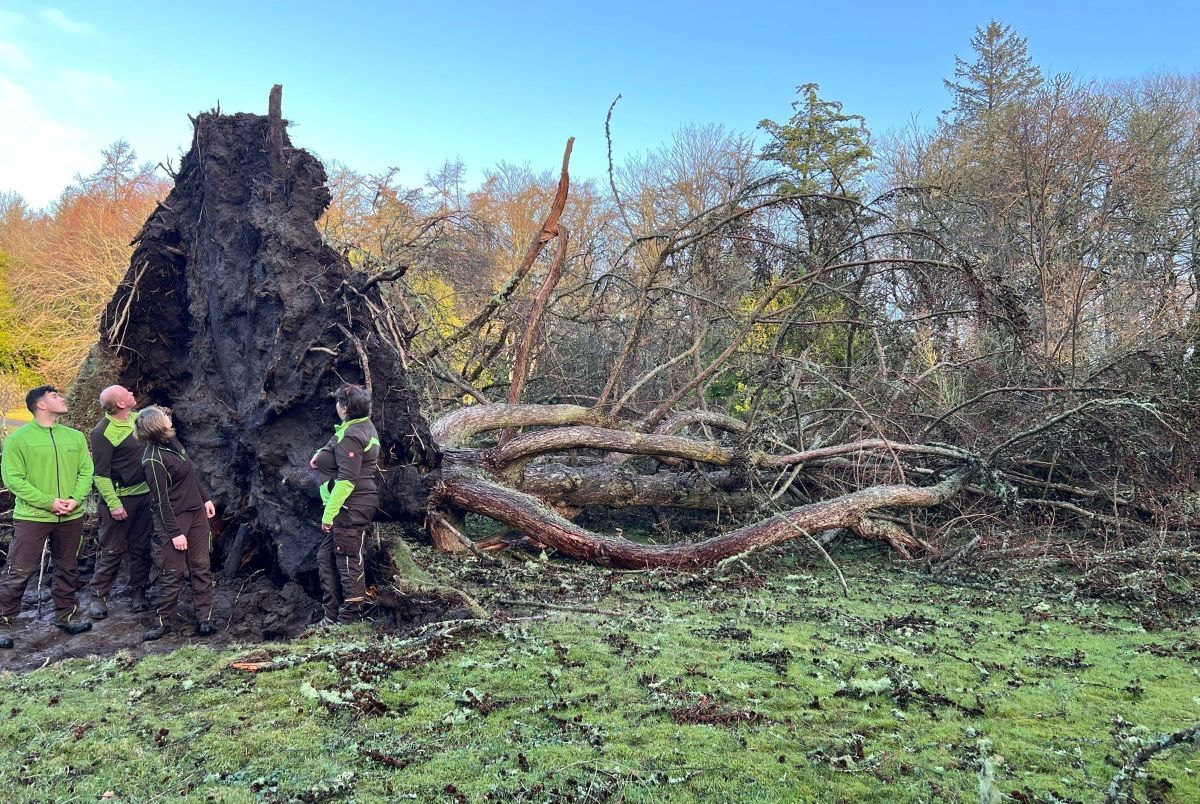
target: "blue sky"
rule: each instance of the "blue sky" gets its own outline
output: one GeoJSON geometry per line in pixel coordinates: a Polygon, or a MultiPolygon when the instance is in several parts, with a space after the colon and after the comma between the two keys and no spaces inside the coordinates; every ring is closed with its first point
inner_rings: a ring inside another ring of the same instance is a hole
{"type": "Polygon", "coordinates": [[[1031,56],[1047,73],[1072,72],[1088,79],[1130,78],[1158,71],[1200,72],[1200,2],[1075,2],[946,3],[761,1],[568,3],[434,2],[287,2],[177,2],[0,0],[0,191],[17,190],[37,207],[53,201],[76,173],[95,170],[101,148],[119,138],[130,141],[144,161],[175,160],[191,139],[187,115],[213,108],[264,113],[271,84],[282,83],[293,143],[366,172],[396,167],[403,182],[417,184],[448,157],[466,161],[472,182],[500,160],[555,170],[568,135],[577,137],[572,173],[577,177],[602,176],[605,169],[604,117],[614,96],[624,94],[613,120],[616,158],[655,147],[686,123],[718,123],[737,131],[752,131],[761,118],[788,119],[796,85],[816,81],[823,97],[843,101],[846,111],[864,115],[873,132],[930,124],[949,103],[941,79],[952,77],[955,54],[967,56],[974,29],[994,17],[1028,38],[1031,56]]]}

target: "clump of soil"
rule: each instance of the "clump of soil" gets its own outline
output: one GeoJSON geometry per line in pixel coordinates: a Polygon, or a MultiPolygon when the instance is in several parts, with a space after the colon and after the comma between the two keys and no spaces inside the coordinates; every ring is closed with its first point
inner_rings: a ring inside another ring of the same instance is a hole
{"type": "Polygon", "coordinates": [[[307,462],[338,422],[329,394],[345,381],[366,385],[374,396],[372,416],[381,439],[381,507],[383,516],[420,523],[440,459],[405,374],[403,355],[407,336],[390,316],[374,282],[323,241],[315,223],[330,202],[324,168],[314,156],[290,144],[276,89],[270,115],[204,113],[195,118],[193,143],[180,165],[173,190],[151,215],[138,237],[129,269],[102,318],[98,345],[83,372],[92,394],[105,385],[117,382],[133,390],[141,404],[164,404],[174,409],[178,432],[218,507],[215,566],[231,579],[251,563],[294,581],[315,570],[320,505],[307,462]]]}

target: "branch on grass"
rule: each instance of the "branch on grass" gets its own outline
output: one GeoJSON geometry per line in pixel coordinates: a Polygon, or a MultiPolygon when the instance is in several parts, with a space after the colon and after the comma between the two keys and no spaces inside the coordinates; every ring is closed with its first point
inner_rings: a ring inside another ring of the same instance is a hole
{"type": "Polygon", "coordinates": [[[1135,755],[1128,760],[1112,780],[1106,795],[1105,804],[1114,804],[1128,800],[1129,790],[1136,779],[1138,770],[1157,754],[1172,747],[1190,742],[1196,743],[1200,737],[1200,724],[1164,735],[1142,747],[1135,755]]]}

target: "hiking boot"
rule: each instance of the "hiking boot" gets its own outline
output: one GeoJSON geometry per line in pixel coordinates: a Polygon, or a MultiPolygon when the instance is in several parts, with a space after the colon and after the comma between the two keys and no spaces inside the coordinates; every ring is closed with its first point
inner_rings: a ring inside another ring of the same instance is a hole
{"type": "Polygon", "coordinates": [[[330,627],[336,625],[336,620],[326,616],[311,626],[314,629],[325,629],[330,627]]]}
{"type": "Polygon", "coordinates": [[[138,589],[131,592],[130,611],[135,613],[147,611],[149,606],[144,594],[143,590],[138,589]]]}
{"type": "Polygon", "coordinates": [[[101,597],[94,597],[89,603],[87,607],[86,612],[89,616],[95,620],[103,620],[108,616],[108,612],[105,599],[101,597]]]}
{"type": "Polygon", "coordinates": [[[350,625],[360,621],[362,614],[362,598],[348,599],[340,609],[338,614],[337,621],[337,625],[350,625]]]}
{"type": "Polygon", "coordinates": [[[164,626],[160,625],[151,628],[144,632],[143,637],[143,641],[155,641],[162,638],[168,634],[168,629],[164,626]]]}
{"type": "Polygon", "coordinates": [[[211,636],[216,633],[217,629],[214,623],[210,621],[203,621],[198,624],[197,629],[197,634],[202,637],[206,637],[211,636]]]}
{"type": "Polygon", "coordinates": [[[93,625],[91,621],[83,620],[72,621],[68,620],[56,619],[51,623],[62,630],[69,635],[77,635],[91,630],[93,625]]]}

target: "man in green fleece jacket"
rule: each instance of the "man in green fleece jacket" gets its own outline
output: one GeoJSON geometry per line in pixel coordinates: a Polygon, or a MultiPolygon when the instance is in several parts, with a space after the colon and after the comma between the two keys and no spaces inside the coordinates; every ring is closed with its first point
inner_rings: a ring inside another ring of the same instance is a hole
{"type": "Polygon", "coordinates": [[[100,520],[99,549],[90,587],[91,600],[86,613],[95,620],[107,617],[107,598],[127,553],[129,558],[130,611],[144,611],[148,608],[145,596],[150,574],[152,520],[149,491],[141,463],[144,447],[133,435],[137,416],[135,395],[121,385],[106,387],[98,397],[104,414],[89,435],[95,469],[94,482],[100,496],[99,509],[100,520]]]}
{"type": "Polygon", "coordinates": [[[93,477],[93,465],[85,436],[79,431],[56,422],[68,410],[66,401],[52,385],[31,389],[25,401],[35,419],[6,438],[0,463],[0,478],[15,497],[14,528],[6,569],[0,579],[0,649],[13,647],[13,638],[8,632],[21,607],[21,599],[31,577],[38,571],[44,546],[49,539],[54,568],[52,595],[55,611],[53,624],[74,635],[91,629],[91,621],[76,618],[78,582],[77,563],[84,513],[83,502],[89,494],[93,477]]]}

